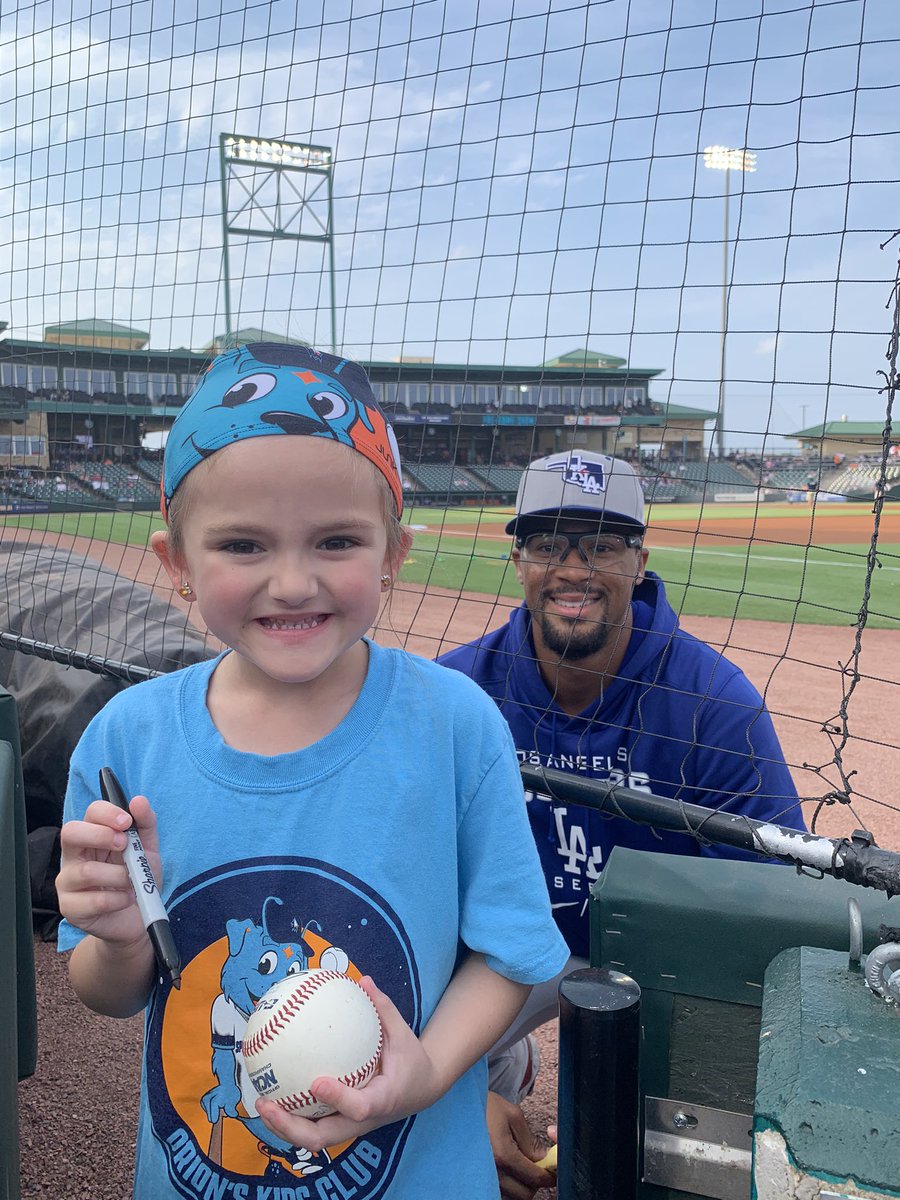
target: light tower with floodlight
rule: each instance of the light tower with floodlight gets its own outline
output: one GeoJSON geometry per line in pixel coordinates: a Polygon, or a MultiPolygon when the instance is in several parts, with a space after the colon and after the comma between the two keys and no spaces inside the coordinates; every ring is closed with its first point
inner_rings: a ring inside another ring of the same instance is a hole
{"type": "Polygon", "coordinates": [[[731,170],[753,173],[756,169],[756,154],[745,149],[735,149],[713,144],[703,150],[704,164],[707,168],[725,170],[724,202],[723,267],[721,314],[719,386],[715,433],[717,455],[721,460],[724,456],[725,388],[729,250],[729,183],[731,170]]]}
{"type": "Polygon", "coordinates": [[[223,261],[226,340],[233,334],[229,254],[229,236],[235,236],[325,243],[328,247],[330,292],[331,348],[336,351],[335,270],[333,237],[332,150],[327,147],[232,134],[220,134],[220,160],[223,228],[223,261]],[[231,187],[243,193],[232,217],[230,205],[231,187]],[[319,192],[324,186],[326,206],[324,222],[318,211],[319,192]],[[240,169],[252,167],[249,175],[240,169]],[[298,175],[302,178],[300,185],[295,182],[298,175]]]}

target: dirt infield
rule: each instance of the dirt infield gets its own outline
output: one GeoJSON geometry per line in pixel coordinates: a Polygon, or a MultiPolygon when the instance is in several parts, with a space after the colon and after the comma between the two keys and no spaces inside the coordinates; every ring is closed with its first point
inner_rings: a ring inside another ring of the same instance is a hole
{"type": "MultiPolygon", "coordinates": [[[[648,530],[647,542],[649,546],[690,545],[699,535],[705,541],[716,543],[735,541],[761,543],[775,543],[801,547],[828,544],[868,545],[872,535],[873,520],[871,507],[860,505],[849,509],[845,506],[832,507],[820,505],[808,508],[798,505],[796,515],[777,510],[769,514],[764,508],[751,518],[719,515],[720,506],[712,513],[706,508],[699,520],[667,520],[665,510],[655,509],[648,530]]],[[[886,541],[900,540],[900,505],[884,510],[879,535],[886,541]]]]}
{"type": "MultiPolygon", "coordinates": [[[[787,510],[783,506],[761,507],[751,516],[746,516],[746,506],[736,506],[735,514],[729,515],[728,506],[716,505],[704,508],[693,519],[670,515],[664,505],[651,509],[646,540],[647,547],[684,546],[695,544],[700,539],[707,544],[722,544],[734,542],[788,545],[802,547],[833,544],[868,545],[872,536],[873,514],[870,506],[862,504],[852,506],[820,504],[813,506],[799,504],[787,510]]],[[[502,541],[510,540],[500,525],[473,524],[427,526],[428,531],[446,537],[461,536],[470,540],[476,537],[502,541]]],[[[879,533],[884,542],[900,542],[900,504],[889,504],[883,509],[879,533]]]]}
{"type": "MultiPolygon", "coordinates": [[[[900,849],[900,741],[896,733],[900,696],[900,632],[865,629],[858,668],[861,677],[853,686],[847,707],[846,744],[840,714],[844,696],[853,683],[852,661],[855,633],[853,628],[690,616],[681,618],[682,627],[710,644],[743,669],[767,701],[800,795],[811,798],[806,810],[809,820],[817,812],[819,799],[847,788],[835,762],[839,761],[858,799],[852,807],[836,803],[822,809],[816,820],[816,830],[827,835],[846,835],[862,825],[872,831],[882,846],[900,849]]],[[[777,544],[801,547],[841,544],[867,546],[871,539],[873,518],[870,506],[796,505],[796,513],[774,506],[751,515],[729,514],[721,505],[705,509],[700,518],[674,520],[661,505],[653,510],[646,540],[649,548],[731,543],[777,544]]],[[[504,623],[514,602],[508,599],[421,589],[402,583],[395,592],[389,614],[382,622],[378,637],[430,657],[477,637],[504,623]]],[[[449,537],[508,539],[502,528],[473,524],[436,526],[428,531],[449,537]]],[[[879,531],[884,543],[900,542],[900,504],[884,508],[879,531]]]]}
{"type": "MultiPolygon", "coordinates": [[[[751,541],[788,546],[815,546],[843,544],[853,546],[868,546],[872,535],[872,510],[862,508],[848,512],[822,512],[821,508],[806,511],[798,506],[797,515],[767,515],[764,511],[752,518],[723,516],[704,510],[702,521],[666,521],[665,514],[656,514],[648,530],[647,541],[649,546],[687,546],[699,536],[705,541],[751,541]]],[[[892,510],[882,521],[880,529],[881,538],[885,541],[900,540],[900,513],[892,510]]]]}

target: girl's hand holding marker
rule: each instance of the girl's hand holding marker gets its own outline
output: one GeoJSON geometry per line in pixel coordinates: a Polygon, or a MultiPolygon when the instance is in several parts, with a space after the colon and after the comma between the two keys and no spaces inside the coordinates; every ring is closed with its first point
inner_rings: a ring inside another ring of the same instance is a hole
{"type": "Polygon", "coordinates": [[[82,821],[65,822],[62,833],[62,868],[56,885],[67,919],[126,955],[149,937],[160,978],[180,987],[180,959],[158,888],[159,866],[156,850],[155,817],[146,797],[135,797],[133,813],[115,773],[104,766],[98,775],[101,800],[89,805],[82,821]]]}
{"type": "MultiPolygon", "coordinates": [[[[167,914],[160,897],[159,889],[136,826],[132,824],[125,832],[127,843],[122,854],[144,926],[150,939],[162,978],[171,982],[174,987],[180,988],[180,957],[173,938],[167,914]]],[[[117,778],[111,768],[103,767],[99,773],[101,797],[131,815],[128,802],[117,778]]]]}

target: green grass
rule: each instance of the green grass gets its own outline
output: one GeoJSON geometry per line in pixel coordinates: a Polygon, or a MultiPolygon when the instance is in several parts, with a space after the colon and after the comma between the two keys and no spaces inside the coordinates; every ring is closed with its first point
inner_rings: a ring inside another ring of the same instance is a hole
{"type": "Polygon", "coordinates": [[[161,515],[151,512],[131,512],[88,511],[75,513],[25,514],[18,517],[4,516],[3,526],[40,531],[48,531],[93,539],[97,541],[142,547],[148,544],[150,533],[163,526],[161,515]]]}
{"type": "MultiPolygon", "coordinates": [[[[799,547],[777,544],[747,545],[739,542],[734,545],[652,549],[649,566],[665,580],[670,601],[677,611],[687,614],[831,625],[855,624],[862,601],[866,561],[866,547],[842,545],[799,547]]],[[[419,531],[400,579],[436,587],[518,598],[522,594],[508,557],[509,541],[419,531]]],[[[876,628],[900,629],[900,545],[882,545],[872,583],[868,624],[876,628]]],[[[443,528],[474,523],[476,516],[470,512],[467,521],[445,519],[443,528]]],[[[440,514],[431,509],[428,523],[432,529],[441,525],[440,514]]]]}
{"type": "MultiPolygon", "coordinates": [[[[854,624],[862,601],[866,558],[865,546],[816,545],[809,548],[764,542],[747,545],[737,540],[734,545],[652,549],[649,566],[665,579],[670,600],[677,611],[689,614],[833,625],[854,624]]],[[[401,580],[441,588],[517,598],[522,594],[508,558],[510,542],[502,532],[510,510],[466,508],[418,508],[403,515],[410,525],[443,532],[416,531],[413,549],[401,573],[401,580]],[[478,524],[479,536],[460,536],[454,529],[478,524]]],[[[146,546],[151,532],[163,524],[155,513],[88,512],[67,514],[32,514],[6,519],[5,524],[90,538],[96,541],[146,546]]],[[[881,566],[873,575],[868,624],[876,628],[900,629],[900,544],[881,544],[879,555],[881,566]]],[[[657,520],[698,520],[697,506],[675,505],[657,510],[657,520]]],[[[799,508],[779,505],[765,508],[758,514],[761,520],[787,511],[797,515],[799,508]]],[[[744,517],[757,511],[749,506],[729,506],[728,516],[744,517]]]]}
{"type": "MultiPolygon", "coordinates": [[[[669,598],[675,610],[694,615],[722,616],[803,624],[854,625],[863,599],[866,563],[866,547],[841,545],[798,547],[778,545],[663,548],[652,551],[650,566],[666,581],[669,598]]],[[[879,555],[880,566],[873,574],[868,610],[869,627],[900,630],[900,546],[882,546],[879,555]]]]}

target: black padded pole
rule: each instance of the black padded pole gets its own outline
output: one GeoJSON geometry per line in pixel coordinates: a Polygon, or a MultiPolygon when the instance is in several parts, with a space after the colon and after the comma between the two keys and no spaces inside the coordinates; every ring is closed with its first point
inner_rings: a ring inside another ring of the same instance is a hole
{"type": "Polygon", "coordinates": [[[639,1105],[640,986],[627,975],[608,968],[586,968],[569,973],[560,984],[558,1099],[558,1200],[636,1200],[638,1178],[639,1105]]]}

